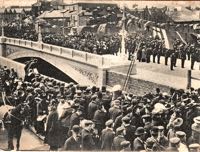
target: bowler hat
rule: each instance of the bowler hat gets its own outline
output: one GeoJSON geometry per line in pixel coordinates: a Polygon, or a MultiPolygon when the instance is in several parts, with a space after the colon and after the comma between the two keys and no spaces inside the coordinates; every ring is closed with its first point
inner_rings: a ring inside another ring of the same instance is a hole
{"type": "Polygon", "coordinates": [[[159,130],[158,127],[154,126],[151,130],[151,134],[154,135],[158,135],[159,130]]]}
{"type": "Polygon", "coordinates": [[[80,127],[78,125],[74,125],[72,128],[73,131],[77,133],[80,131],[80,127]]]}
{"type": "Polygon", "coordinates": [[[102,92],[106,92],[106,86],[102,86],[101,89],[102,92]]]}
{"type": "Polygon", "coordinates": [[[139,136],[137,135],[141,135],[145,134],[145,131],[143,127],[138,127],[135,132],[135,135],[139,136]]]}

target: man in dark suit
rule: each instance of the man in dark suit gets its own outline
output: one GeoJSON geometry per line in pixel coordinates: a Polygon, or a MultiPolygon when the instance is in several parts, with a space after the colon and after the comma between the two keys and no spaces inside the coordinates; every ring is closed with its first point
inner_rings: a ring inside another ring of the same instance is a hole
{"type": "Polygon", "coordinates": [[[135,136],[136,134],[137,138],[136,137],[133,143],[133,146],[135,151],[140,151],[145,150],[144,143],[145,132],[143,127],[139,127],[136,129],[135,136]]]}
{"type": "Polygon", "coordinates": [[[124,137],[124,127],[118,127],[116,130],[116,135],[118,135],[114,138],[112,146],[112,150],[116,151],[120,151],[122,148],[120,144],[122,143],[120,142],[126,141],[124,137]]]}
{"type": "Polygon", "coordinates": [[[195,69],[194,68],[195,61],[197,61],[198,53],[199,52],[195,50],[195,51],[191,53],[191,70],[195,69]]]}
{"type": "Polygon", "coordinates": [[[165,65],[168,65],[168,58],[169,58],[171,54],[171,50],[169,49],[165,49],[165,65]]]}
{"type": "Polygon", "coordinates": [[[125,129],[124,128],[125,133],[124,138],[125,136],[125,139],[131,143],[131,149],[133,149],[133,142],[135,138],[135,133],[136,127],[130,124],[130,118],[126,116],[122,118],[122,125],[125,129]]]}
{"type": "Polygon", "coordinates": [[[172,71],[174,66],[175,68],[175,59],[176,61],[175,53],[172,53],[170,57],[171,57],[170,68],[172,71]]]}
{"type": "Polygon", "coordinates": [[[101,142],[101,150],[106,151],[108,151],[112,149],[112,145],[115,134],[112,127],[113,125],[113,119],[112,121],[111,119],[107,121],[105,125],[106,125],[106,127],[103,131],[102,129],[101,142]]]}
{"type": "Polygon", "coordinates": [[[46,138],[45,138],[47,143],[50,147],[50,150],[56,150],[61,146],[60,143],[60,134],[59,129],[60,129],[58,121],[58,112],[56,110],[56,105],[50,105],[51,110],[50,111],[47,121],[46,134],[46,138]]]}
{"type": "Polygon", "coordinates": [[[81,146],[80,141],[79,135],[80,131],[80,127],[78,125],[74,125],[72,128],[71,133],[72,131],[72,136],[68,138],[65,142],[63,150],[68,151],[79,151],[81,150],[80,147],[81,146]]]}
{"type": "Polygon", "coordinates": [[[95,150],[95,143],[93,139],[92,132],[91,134],[93,122],[90,120],[86,120],[84,126],[84,127],[81,133],[81,140],[82,150],[86,151],[90,151],[95,150]]]}
{"type": "Polygon", "coordinates": [[[71,130],[74,125],[79,125],[80,123],[81,118],[84,110],[84,107],[80,106],[79,106],[76,112],[71,115],[70,122],[70,128],[71,130]]]}
{"type": "Polygon", "coordinates": [[[180,51],[181,65],[182,68],[184,68],[184,66],[186,58],[186,51],[184,47],[185,46],[181,46],[180,51]]]}

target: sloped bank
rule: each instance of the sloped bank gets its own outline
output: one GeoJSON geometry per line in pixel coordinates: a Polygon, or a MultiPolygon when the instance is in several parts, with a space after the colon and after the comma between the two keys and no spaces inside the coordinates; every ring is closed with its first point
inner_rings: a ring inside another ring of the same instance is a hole
{"type": "MultiPolygon", "coordinates": [[[[154,92],[156,88],[160,88],[162,92],[166,92],[168,93],[170,88],[172,87],[163,85],[148,81],[131,77],[130,78],[127,87],[127,92],[130,92],[136,95],[144,95],[145,93],[154,92]]],[[[117,84],[120,84],[122,87],[124,83],[126,78],[126,74],[124,74],[112,71],[108,71],[107,74],[107,85],[111,87],[117,84]]]]}

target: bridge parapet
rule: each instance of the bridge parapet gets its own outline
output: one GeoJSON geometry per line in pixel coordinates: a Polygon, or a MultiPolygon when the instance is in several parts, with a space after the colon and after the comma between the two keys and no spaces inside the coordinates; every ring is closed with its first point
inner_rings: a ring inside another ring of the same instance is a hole
{"type": "MultiPolygon", "coordinates": [[[[49,44],[36,42],[32,41],[25,40],[13,38],[7,38],[6,36],[4,44],[5,43],[11,45],[13,45],[28,48],[38,51],[43,51],[48,53],[52,53],[59,56],[68,58],[80,61],[81,62],[85,62],[85,63],[100,67],[104,67],[104,66],[108,67],[113,65],[109,58],[105,57],[107,56],[102,56],[95,54],[90,53],[72,49],[49,44]]],[[[2,42],[1,40],[0,43],[2,42]]]]}

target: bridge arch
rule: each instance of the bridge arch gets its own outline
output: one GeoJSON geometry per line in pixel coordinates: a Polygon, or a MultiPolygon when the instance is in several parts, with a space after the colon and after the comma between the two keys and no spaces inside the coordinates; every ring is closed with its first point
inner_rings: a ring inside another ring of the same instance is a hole
{"type": "Polygon", "coordinates": [[[14,60],[21,58],[31,57],[38,58],[39,58],[47,62],[57,68],[65,74],[69,76],[71,78],[76,82],[83,85],[96,85],[95,80],[99,79],[98,78],[98,75],[93,74],[93,77],[92,74],[91,72],[89,79],[87,74],[84,75],[84,72],[81,72],[82,68],[85,68],[83,67],[82,67],[77,63],[74,64],[72,61],[69,61],[64,58],[59,57],[55,55],[55,56],[52,55],[44,52],[29,50],[23,50],[22,48],[22,50],[14,52],[8,55],[7,58],[14,60]]]}

